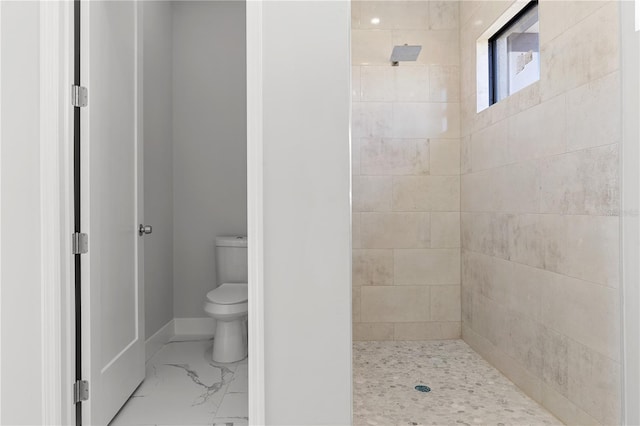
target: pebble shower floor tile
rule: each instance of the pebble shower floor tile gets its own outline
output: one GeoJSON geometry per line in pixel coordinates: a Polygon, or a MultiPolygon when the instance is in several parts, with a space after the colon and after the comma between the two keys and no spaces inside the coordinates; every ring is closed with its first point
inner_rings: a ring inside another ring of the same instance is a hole
{"type": "Polygon", "coordinates": [[[416,342],[354,342],[354,426],[375,425],[385,426],[440,425],[557,425],[563,424],[534,401],[528,397],[503,375],[483,359],[461,340],[416,342]],[[425,394],[414,389],[416,385],[427,385],[432,389],[425,394]]]}

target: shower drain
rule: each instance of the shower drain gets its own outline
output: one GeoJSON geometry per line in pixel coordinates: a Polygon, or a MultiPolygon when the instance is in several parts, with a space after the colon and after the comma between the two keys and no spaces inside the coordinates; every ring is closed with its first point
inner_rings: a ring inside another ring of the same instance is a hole
{"type": "Polygon", "coordinates": [[[426,393],[431,391],[431,389],[429,386],[423,385],[418,385],[414,387],[417,391],[426,393]]]}

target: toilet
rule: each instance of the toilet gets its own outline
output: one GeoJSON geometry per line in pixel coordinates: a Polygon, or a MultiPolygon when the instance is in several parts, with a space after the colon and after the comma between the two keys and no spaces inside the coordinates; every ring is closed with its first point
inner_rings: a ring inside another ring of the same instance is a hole
{"type": "Polygon", "coordinates": [[[247,252],[247,238],[243,236],[225,236],[216,238],[216,268],[217,272],[216,283],[217,287],[207,293],[204,309],[207,314],[216,320],[212,357],[214,362],[225,363],[235,362],[244,359],[247,355],[247,326],[248,306],[247,287],[248,275],[247,252]]]}

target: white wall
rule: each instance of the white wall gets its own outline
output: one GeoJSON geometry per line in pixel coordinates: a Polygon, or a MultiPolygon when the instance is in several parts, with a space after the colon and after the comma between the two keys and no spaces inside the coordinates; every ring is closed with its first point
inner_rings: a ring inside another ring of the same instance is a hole
{"type": "Polygon", "coordinates": [[[153,226],[153,233],[144,238],[145,250],[144,266],[145,270],[145,332],[147,339],[173,318],[173,185],[172,102],[172,69],[173,65],[172,50],[172,3],[164,1],[148,1],[143,3],[144,35],[143,54],[144,58],[144,185],[145,222],[153,226]]]}
{"type": "Polygon", "coordinates": [[[206,317],[202,307],[207,292],[215,287],[214,241],[217,235],[247,235],[246,176],[246,91],[245,2],[201,1],[182,1],[173,3],[173,102],[174,252],[174,312],[176,318],[193,317],[206,317]]]}
{"type": "Polygon", "coordinates": [[[40,77],[39,60],[40,50],[39,29],[40,7],[38,2],[2,2],[0,28],[1,92],[1,162],[0,166],[1,222],[1,283],[2,287],[1,308],[1,396],[0,405],[2,409],[0,423],[8,425],[27,424],[42,424],[41,371],[41,342],[40,338],[41,316],[40,282],[41,278],[40,257],[40,150],[39,143],[40,77]]]}
{"type": "Polygon", "coordinates": [[[264,235],[266,420],[268,425],[346,425],[351,423],[351,376],[350,167],[349,117],[350,113],[350,6],[348,1],[324,2],[265,2],[263,6],[263,63],[264,235]]]}

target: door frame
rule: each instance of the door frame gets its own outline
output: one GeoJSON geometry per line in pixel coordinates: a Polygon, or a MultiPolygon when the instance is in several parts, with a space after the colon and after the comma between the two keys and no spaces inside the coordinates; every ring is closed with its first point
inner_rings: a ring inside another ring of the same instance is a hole
{"type": "MultiPolygon", "coordinates": [[[[40,142],[42,152],[40,162],[41,197],[42,255],[41,304],[42,316],[41,331],[43,384],[41,392],[43,411],[42,425],[75,424],[75,410],[72,402],[75,364],[75,329],[73,256],[71,252],[71,237],[73,229],[73,112],[70,87],[73,81],[73,0],[65,0],[58,2],[40,2],[40,19],[41,23],[40,44],[41,105],[40,142]]],[[[247,95],[248,237],[251,242],[248,247],[249,271],[249,389],[249,422],[254,425],[265,425],[264,294],[264,264],[262,117],[262,0],[248,0],[246,4],[247,66],[247,95]]]]}
{"type": "Polygon", "coordinates": [[[41,239],[41,327],[40,331],[42,379],[42,421],[43,425],[75,424],[75,414],[72,391],[75,366],[74,276],[71,240],[73,229],[73,110],[71,104],[71,84],[73,80],[73,1],[49,2],[42,1],[40,5],[40,161],[41,239]]]}
{"type": "Polygon", "coordinates": [[[262,15],[263,7],[262,0],[246,0],[246,52],[247,74],[247,188],[248,230],[248,262],[249,266],[248,297],[249,339],[248,338],[249,396],[248,414],[250,425],[266,425],[265,390],[264,293],[264,248],[263,193],[263,113],[262,46],[262,15]]]}
{"type": "Polygon", "coordinates": [[[621,38],[622,124],[622,140],[620,152],[621,211],[620,218],[620,264],[621,360],[621,424],[631,425],[640,424],[640,368],[637,361],[640,356],[640,266],[638,260],[640,253],[640,174],[637,163],[640,159],[640,127],[638,120],[640,112],[640,1],[636,0],[632,2],[620,2],[619,10],[621,38]]]}

